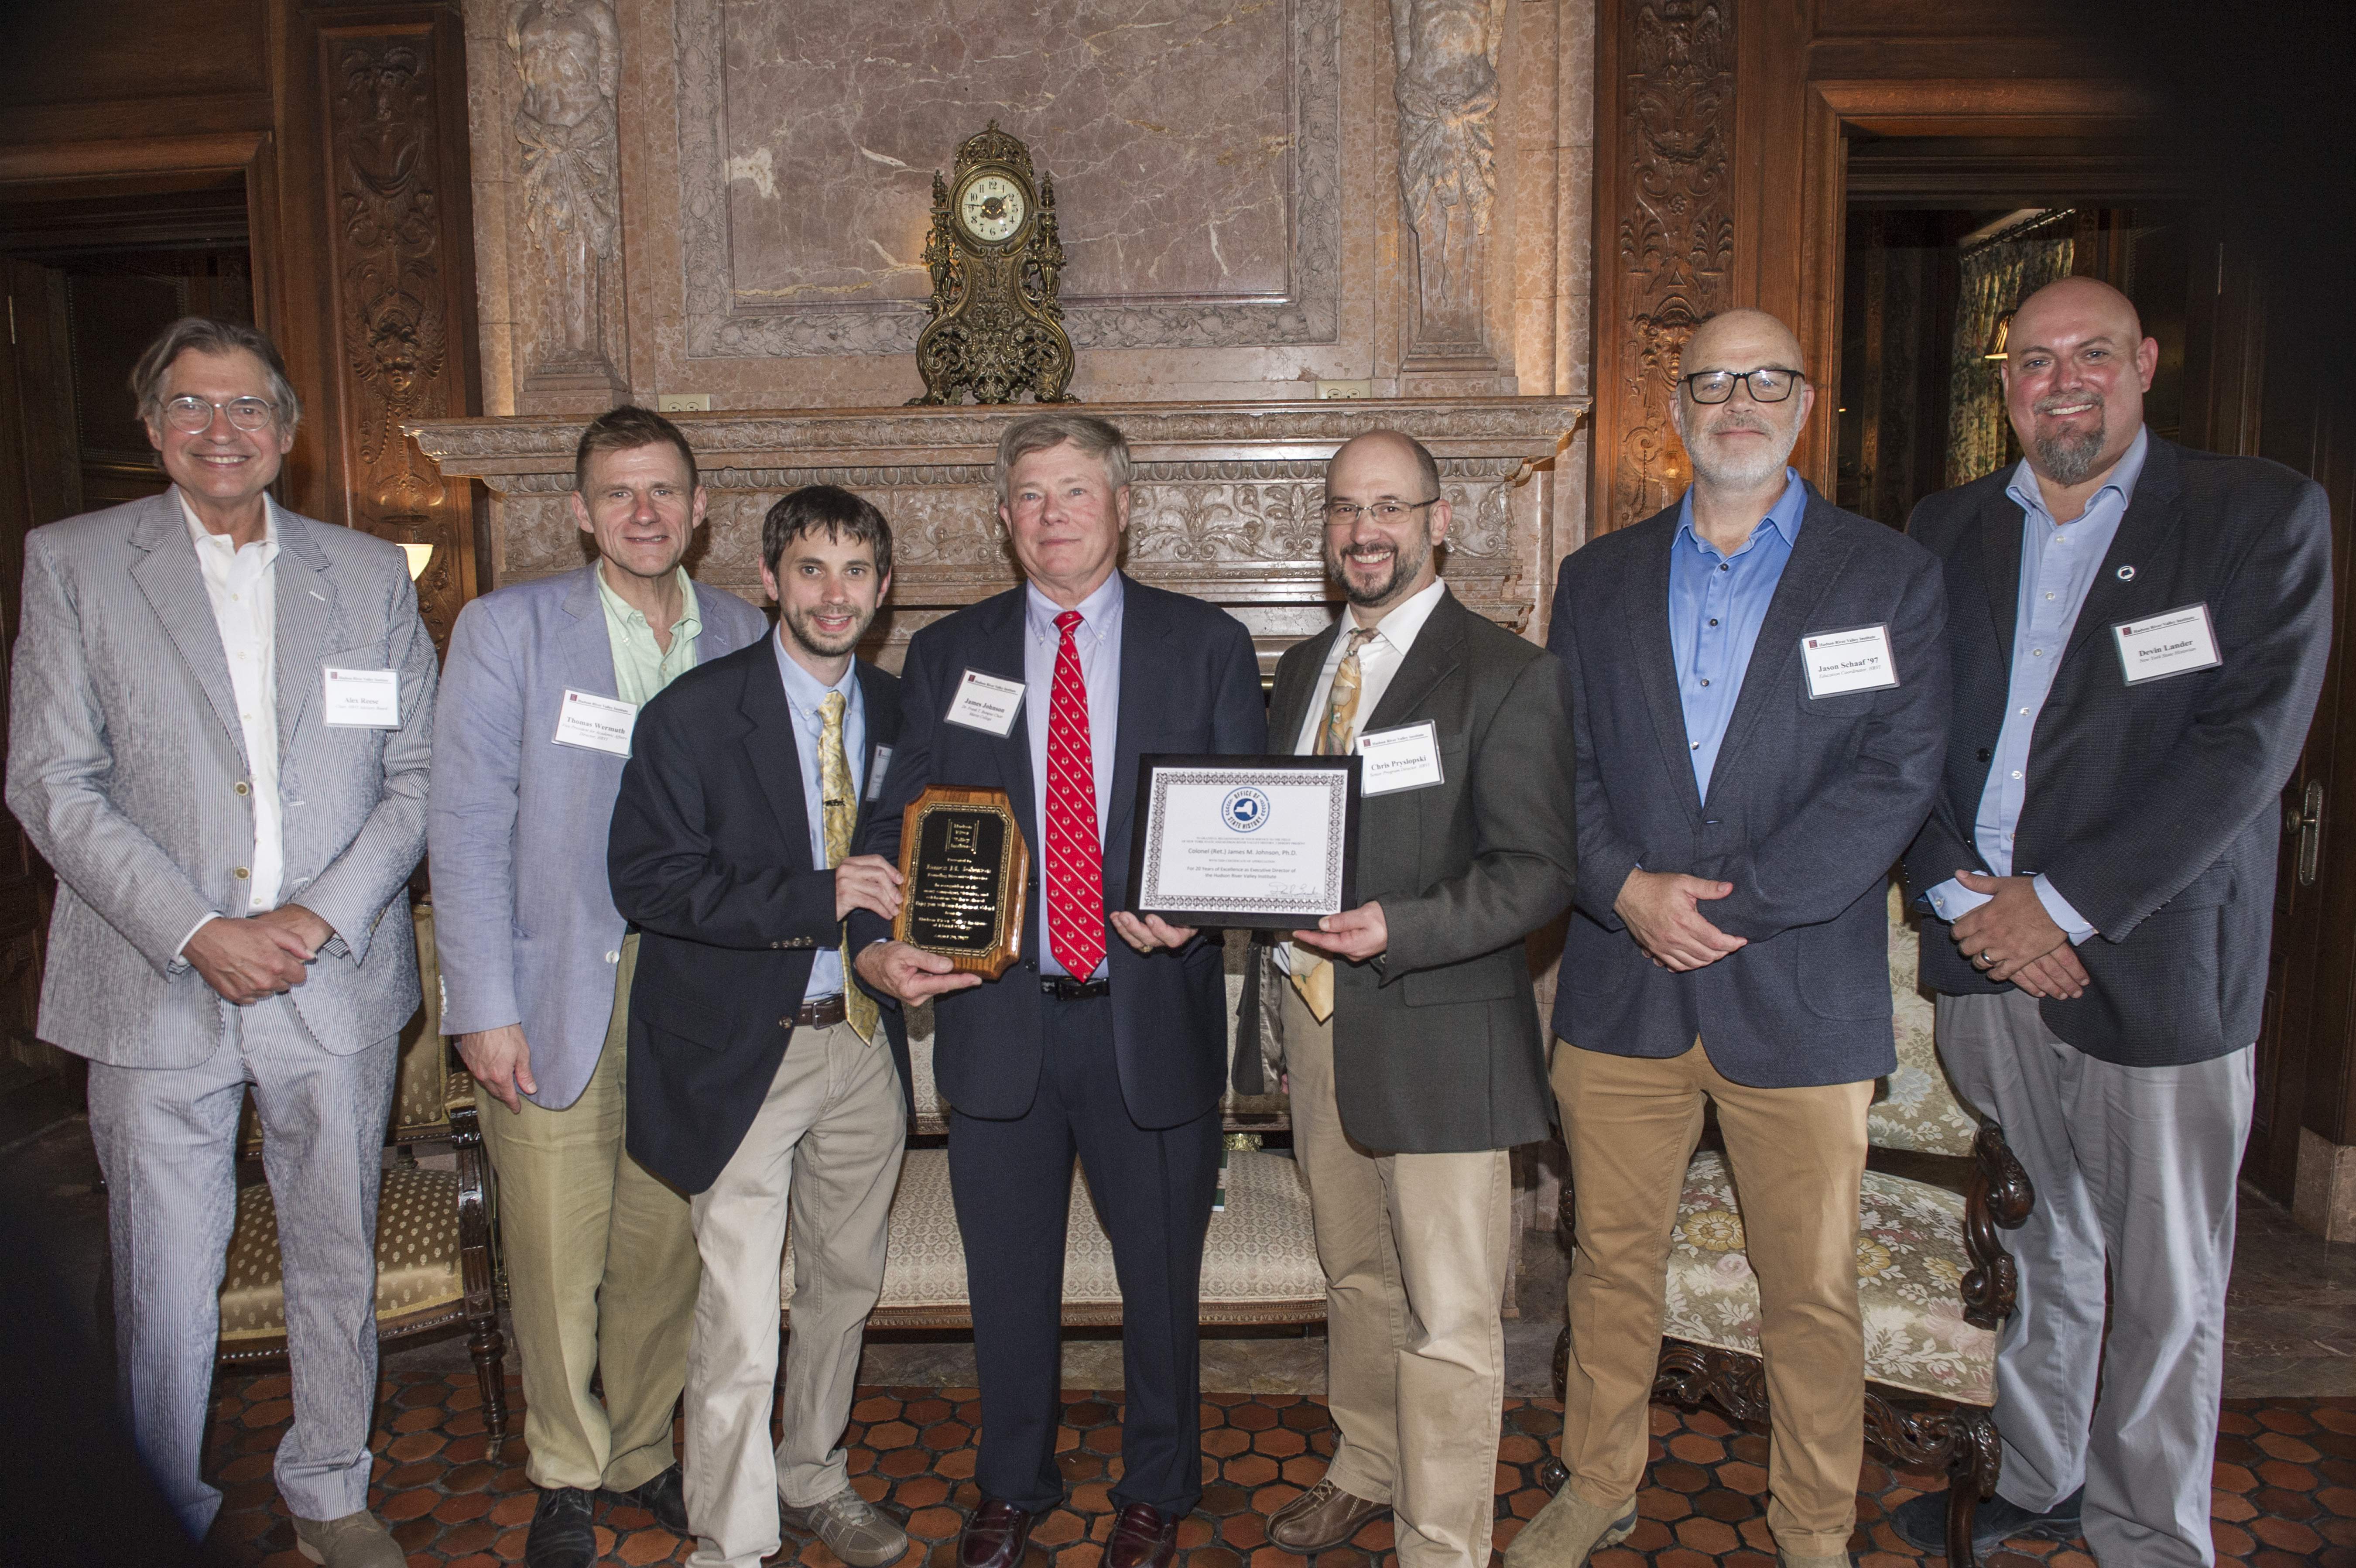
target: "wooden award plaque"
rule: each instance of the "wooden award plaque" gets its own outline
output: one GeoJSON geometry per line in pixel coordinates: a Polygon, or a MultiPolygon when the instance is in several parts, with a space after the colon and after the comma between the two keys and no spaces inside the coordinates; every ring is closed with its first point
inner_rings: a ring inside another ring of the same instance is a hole
{"type": "Polygon", "coordinates": [[[901,844],[902,905],[894,928],[894,939],[950,959],[957,968],[995,980],[1021,959],[1030,851],[1008,795],[1001,789],[931,785],[905,808],[901,844]]]}

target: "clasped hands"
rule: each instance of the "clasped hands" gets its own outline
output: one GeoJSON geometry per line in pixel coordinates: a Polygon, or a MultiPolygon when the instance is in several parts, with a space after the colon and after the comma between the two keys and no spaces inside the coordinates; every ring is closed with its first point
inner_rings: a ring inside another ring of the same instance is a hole
{"type": "Polygon", "coordinates": [[[2029,876],[1996,876],[1958,869],[1954,879],[1971,892],[1988,895],[1988,900],[1958,918],[1951,926],[1951,937],[1971,963],[1993,981],[2010,983],[2037,998],[2075,998],[2083,994],[2090,980],[2066,934],[2048,913],[2029,876]]]}
{"type": "Polygon", "coordinates": [[[273,995],[284,994],[308,979],[306,966],[335,932],[326,920],[299,904],[288,904],[262,914],[243,918],[216,917],[204,922],[187,940],[179,953],[222,998],[241,1006],[252,1005],[273,995]]]}

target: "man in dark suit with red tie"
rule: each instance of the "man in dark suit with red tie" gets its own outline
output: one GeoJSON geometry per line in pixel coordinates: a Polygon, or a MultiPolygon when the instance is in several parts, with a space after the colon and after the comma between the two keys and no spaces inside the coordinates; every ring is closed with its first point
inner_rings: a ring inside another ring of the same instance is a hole
{"type": "Polygon", "coordinates": [[[1076,1153],[1111,1243],[1122,1288],[1126,1408],[1117,1520],[1104,1552],[1105,1568],[1159,1568],[1173,1557],[1177,1524],[1201,1497],[1196,1322],[1201,1253],[1217,1170],[1226,1035],[1222,951],[1216,937],[1124,913],[1140,754],[1257,754],[1265,748],[1265,712],[1251,641],[1240,624],[1210,605],[1139,584],[1116,569],[1130,514],[1131,460],[1119,430],[1100,419],[1059,412],[1015,420],[1001,438],[996,471],[1000,517],[1028,583],[919,630],[904,663],[900,742],[858,849],[896,862],[904,808],[931,784],[1005,789],[1032,848],[1022,963],[991,983],[901,942],[879,916],[855,912],[850,930],[859,980],[886,1003],[936,1002],[936,1079],[952,1108],[948,1155],[967,1263],[984,1419],[976,1479],[982,1497],[960,1541],[960,1568],[1015,1568],[1033,1520],[1063,1500],[1056,1460],[1062,1267],[1076,1153]]]}

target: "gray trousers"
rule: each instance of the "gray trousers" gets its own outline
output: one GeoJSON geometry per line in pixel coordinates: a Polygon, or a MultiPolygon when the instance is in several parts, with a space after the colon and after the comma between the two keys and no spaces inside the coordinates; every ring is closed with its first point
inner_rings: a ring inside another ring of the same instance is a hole
{"type": "Polygon", "coordinates": [[[263,1165],[277,1212],[285,1292],[294,1421],[275,1452],[274,1481],[297,1517],[329,1520],[366,1508],[371,1459],[369,1444],[377,1380],[374,1243],[382,1154],[394,1082],[399,1037],[389,1036],[346,1057],[323,1050],[284,996],[230,1011],[220,1046],[205,1063],[178,1069],[91,1065],[88,1090],[91,1131],[107,1184],[119,1362],[130,1423],[147,1466],[193,1538],[204,1538],[222,1496],[199,1475],[219,1333],[219,1301],[235,1212],[235,1142],[245,1085],[252,1083],[264,1133],[263,1165]]]}
{"type": "Polygon", "coordinates": [[[1938,1048],[1963,1097],[1998,1120],[2037,1190],[2031,1218],[2008,1242],[2019,1265],[2019,1309],[1999,1343],[1995,1419],[2004,1444],[1999,1494],[2021,1507],[2043,1512],[2083,1485],[2087,1545],[2107,1568],[2211,1564],[2211,1488],[2222,1383],[2224,1297],[2233,1260],[2237,1176],[2254,1104],[2254,1047],[2206,1062],[2163,1068],[2126,1068],[2090,1058],[2046,1029],[2032,997],[2009,993],[1937,998],[1938,1048]],[[2106,1288],[2113,1321],[2104,1342],[2106,1288]]]}

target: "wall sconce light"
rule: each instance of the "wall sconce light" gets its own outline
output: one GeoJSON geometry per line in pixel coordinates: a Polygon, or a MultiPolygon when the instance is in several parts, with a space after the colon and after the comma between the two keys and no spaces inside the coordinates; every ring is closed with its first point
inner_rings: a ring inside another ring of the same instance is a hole
{"type": "Polygon", "coordinates": [[[406,557],[409,575],[413,583],[420,579],[435,551],[435,530],[430,518],[415,514],[405,514],[383,518],[371,530],[377,536],[399,546],[406,557]]]}
{"type": "Polygon", "coordinates": [[[2008,349],[2009,325],[2014,313],[2008,310],[1998,317],[1986,350],[1983,355],[1984,360],[1991,361],[2005,361],[2008,357],[2008,349]]]}

